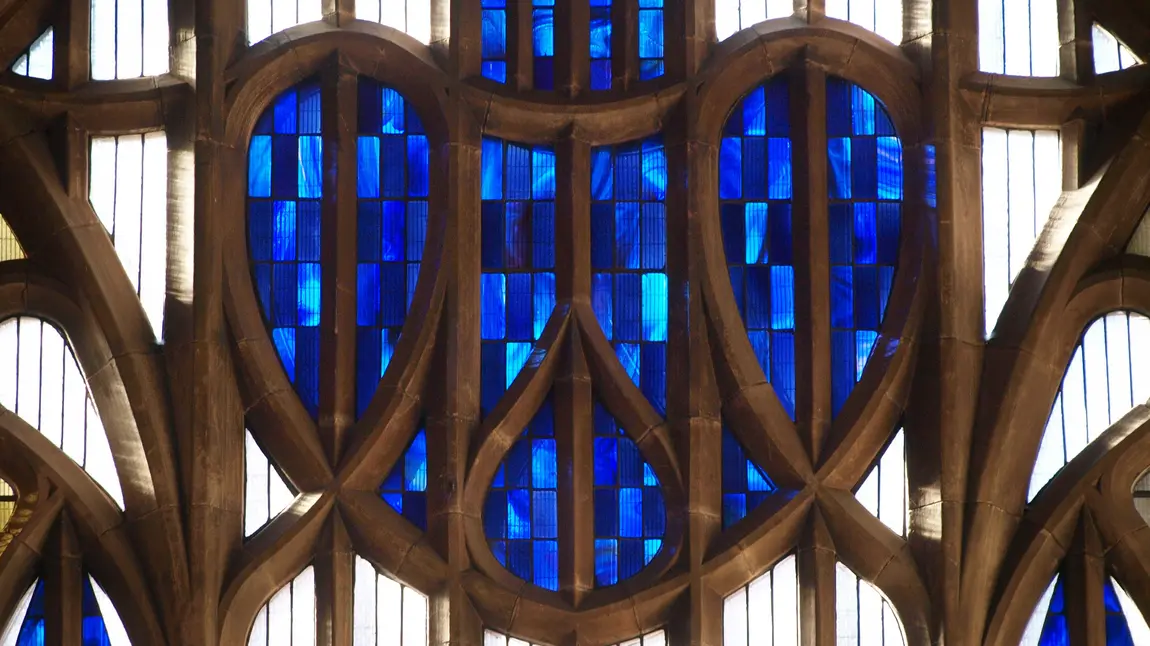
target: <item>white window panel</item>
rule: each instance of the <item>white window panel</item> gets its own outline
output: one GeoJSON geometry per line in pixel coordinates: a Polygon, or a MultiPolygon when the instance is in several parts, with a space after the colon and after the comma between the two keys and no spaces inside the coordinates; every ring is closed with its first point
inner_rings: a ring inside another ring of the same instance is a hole
{"type": "Polygon", "coordinates": [[[848,21],[872,31],[895,44],[901,44],[903,37],[903,17],[902,0],[826,0],[826,16],[848,21]]]}
{"type": "Polygon", "coordinates": [[[905,646],[906,642],[901,625],[893,608],[878,590],[869,583],[860,579],[848,568],[840,562],[836,564],[836,646],[905,646]]]}
{"type": "Polygon", "coordinates": [[[322,20],[322,8],[320,0],[247,0],[247,32],[249,44],[261,41],[276,33],[297,25],[322,20]]]}
{"type": "Polygon", "coordinates": [[[20,599],[0,634],[0,646],[19,646],[18,641],[21,629],[33,596],[36,587],[39,581],[35,580],[20,599]]]}
{"type": "Polygon", "coordinates": [[[119,614],[114,605],[104,590],[95,579],[88,575],[108,636],[108,646],[132,646],[119,614]]]}
{"type": "Polygon", "coordinates": [[[167,0],[91,0],[91,34],[90,38],[91,76],[94,80],[124,79],[160,75],[169,71],[169,36],[167,0]]]}
{"type": "Polygon", "coordinates": [[[53,79],[54,30],[50,26],[16,61],[12,67],[13,73],[27,77],[48,80],[53,79]]]}
{"type": "Polygon", "coordinates": [[[15,358],[0,365],[0,405],[14,412],[62,450],[88,473],[122,509],[123,495],[106,434],[87,386],[85,378],[69,344],[57,327],[41,319],[25,316],[0,320],[0,357],[15,358]]]}
{"type": "Polygon", "coordinates": [[[1117,596],[1122,613],[1125,618],[1134,644],[1150,644],[1150,629],[1144,616],[1135,603],[1120,584],[1111,577],[1111,583],[1117,596]]]}
{"type": "Polygon", "coordinates": [[[1031,615],[1019,646],[1038,646],[1047,617],[1049,605],[1054,592],[1058,577],[1056,576],[1051,582],[1043,594],[1031,615]]]}
{"type": "Polygon", "coordinates": [[[423,43],[429,43],[431,36],[431,17],[430,0],[359,0],[356,6],[357,18],[382,24],[404,32],[423,43]]]}
{"type": "Polygon", "coordinates": [[[667,646],[667,642],[664,630],[656,630],[613,646],[667,646]]]}
{"type": "MultiPolygon", "coordinates": [[[[1126,253],[1150,257],[1150,213],[1143,215],[1142,219],[1127,245],[1126,249],[1126,253]]],[[[0,231],[0,245],[2,245],[2,231],[0,231]]]]}
{"type": "Polygon", "coordinates": [[[716,33],[719,41],[724,40],[740,30],[748,28],[759,22],[769,19],[784,18],[794,14],[793,0],[715,0],[715,17],[716,33]]]}
{"type": "Polygon", "coordinates": [[[316,646],[316,603],[314,573],[314,566],[308,566],[294,579],[275,593],[268,603],[261,608],[252,627],[248,641],[248,646],[316,646]]]}
{"type": "Polygon", "coordinates": [[[1095,23],[1092,28],[1093,47],[1095,71],[1100,74],[1127,69],[1142,62],[1128,48],[1123,45],[1108,31],[1095,23]]]}
{"type": "Polygon", "coordinates": [[[724,601],[723,618],[724,646],[799,646],[799,619],[797,561],[793,555],[783,559],[769,571],[729,596],[724,601]]]}
{"type": "Polygon", "coordinates": [[[1060,134],[1051,130],[1006,130],[995,128],[983,128],[982,160],[985,330],[989,337],[1007,299],[1010,289],[1025,263],[1061,194],[1062,176],[1060,134]]]}
{"type": "Polygon", "coordinates": [[[980,67],[984,72],[1026,76],[1059,76],[1059,42],[1056,0],[978,0],[980,67]]]}
{"type": "Polygon", "coordinates": [[[895,533],[905,537],[906,533],[908,508],[906,474],[906,459],[903,430],[899,429],[877,462],[856,492],[856,496],[862,505],[895,533]]]}
{"type": "Polygon", "coordinates": [[[381,574],[366,560],[358,556],[355,561],[353,631],[353,646],[427,646],[429,637],[429,609],[427,597],[414,589],[403,585],[381,574]]]}
{"type": "Polygon", "coordinates": [[[9,226],[2,216],[0,216],[0,262],[12,260],[22,259],[26,257],[22,246],[9,226]]]}
{"type": "Polygon", "coordinates": [[[167,268],[167,146],[165,133],[161,131],[138,135],[92,137],[89,162],[90,167],[89,200],[95,212],[107,229],[126,272],[140,299],[158,341],[162,341],[167,268]]]}
{"type": "Polygon", "coordinates": [[[283,478],[256,442],[250,431],[245,431],[245,474],[244,537],[249,537],[290,506],[295,497],[283,478]]]}
{"type": "Polygon", "coordinates": [[[1032,499],[1058,471],[1104,431],[1137,405],[1145,403],[1150,396],[1150,372],[1145,367],[1145,357],[1150,356],[1150,320],[1138,313],[1116,312],[1095,320],[1086,330],[1074,352],[1048,419],[1030,483],[1028,500],[1032,499]]]}

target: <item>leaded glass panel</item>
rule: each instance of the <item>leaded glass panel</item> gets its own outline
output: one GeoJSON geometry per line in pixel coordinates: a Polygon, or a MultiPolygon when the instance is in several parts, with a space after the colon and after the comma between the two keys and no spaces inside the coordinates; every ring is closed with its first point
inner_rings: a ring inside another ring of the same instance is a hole
{"type": "Polygon", "coordinates": [[[48,27],[29,48],[17,58],[10,70],[17,75],[50,81],[53,77],[54,39],[54,28],[48,27]]]}
{"type": "Polygon", "coordinates": [[[427,475],[428,463],[426,431],[421,427],[380,487],[380,494],[384,501],[415,526],[427,530],[427,475]]]}
{"type": "Polygon", "coordinates": [[[748,456],[745,449],[730,429],[724,426],[722,432],[722,487],[723,527],[727,528],[742,519],[765,500],[777,488],[763,469],[748,456]]]}

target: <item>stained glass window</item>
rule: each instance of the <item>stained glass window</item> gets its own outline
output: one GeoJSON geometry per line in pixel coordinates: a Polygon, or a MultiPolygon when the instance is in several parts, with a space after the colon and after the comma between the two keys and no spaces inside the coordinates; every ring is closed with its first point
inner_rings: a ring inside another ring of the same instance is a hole
{"type": "Polygon", "coordinates": [[[901,44],[903,37],[903,0],[826,0],[825,10],[828,17],[849,21],[876,33],[886,39],[896,44],[901,44]]]}
{"type": "Polygon", "coordinates": [[[259,611],[254,622],[247,642],[248,646],[316,646],[316,600],[314,567],[309,565],[289,583],[280,588],[259,611]]]}
{"type": "Polygon", "coordinates": [[[863,506],[895,533],[905,537],[907,529],[907,517],[909,510],[907,495],[906,466],[906,456],[903,430],[899,429],[856,492],[856,497],[863,506]]]}
{"type": "Polygon", "coordinates": [[[1059,131],[1004,130],[996,128],[983,128],[982,159],[985,325],[986,335],[990,335],[1018,274],[1024,266],[1061,193],[1062,185],[1062,167],[1059,131]]]}
{"type": "Polygon", "coordinates": [[[1122,70],[1141,63],[1137,56],[1118,40],[1107,30],[1096,23],[1092,27],[1092,35],[1095,71],[1099,74],[1122,70]]]}
{"type": "Polygon", "coordinates": [[[355,559],[353,630],[352,646],[428,646],[428,598],[412,588],[401,584],[378,572],[372,564],[357,555],[355,559]]]}
{"type": "Polygon", "coordinates": [[[380,488],[380,495],[394,510],[420,529],[426,530],[427,524],[426,495],[428,462],[426,432],[421,426],[404,453],[396,463],[380,488]]]}
{"type": "Polygon", "coordinates": [[[648,80],[664,75],[664,21],[663,0],[639,0],[639,15],[638,36],[639,46],[640,80],[648,80]]]}
{"type": "Polygon", "coordinates": [[[482,231],[481,322],[482,354],[481,407],[484,413],[491,410],[525,365],[555,306],[555,154],[551,147],[522,145],[485,137],[482,146],[482,231]]]}
{"type": "Polygon", "coordinates": [[[799,588],[796,557],[792,555],[783,559],[770,570],[747,585],[737,590],[724,600],[723,617],[723,646],[799,646],[799,588]]]}
{"type": "Polygon", "coordinates": [[[356,6],[356,18],[377,22],[404,32],[426,45],[431,39],[431,0],[358,0],[356,6]]]}
{"type": "Polygon", "coordinates": [[[613,76],[612,71],[612,0],[590,0],[590,42],[589,46],[590,62],[590,81],[592,90],[611,90],[613,76]]]}
{"type": "Polygon", "coordinates": [[[91,576],[87,575],[82,578],[82,623],[81,638],[83,644],[97,644],[111,646],[131,646],[126,630],[119,615],[107,594],[91,576]]]}
{"type": "Polygon", "coordinates": [[[485,532],[493,552],[500,563],[516,576],[548,590],[558,590],[558,508],[557,501],[558,473],[553,409],[549,400],[544,403],[520,438],[511,448],[498,468],[487,496],[484,512],[485,532]]]}
{"type": "Polygon", "coordinates": [[[25,258],[25,254],[22,246],[9,226],[2,216],[0,216],[0,262],[25,258]]]}
{"type": "Polygon", "coordinates": [[[1074,351],[1048,419],[1030,485],[1028,499],[1032,499],[1061,468],[1136,405],[1150,399],[1150,374],[1140,367],[1139,361],[1150,355],[1150,319],[1142,315],[1128,312],[1114,312],[1096,320],[1089,325],[1074,351]]]}
{"type": "Polygon", "coordinates": [[[17,58],[11,69],[17,75],[46,80],[50,80],[53,76],[54,32],[53,28],[48,27],[29,48],[17,58]]]}
{"type": "Polygon", "coordinates": [[[481,67],[482,76],[504,84],[507,79],[507,0],[481,0],[482,14],[481,53],[482,60],[481,67]]]}
{"type": "Polygon", "coordinates": [[[84,469],[122,509],[123,496],[108,440],[84,375],[68,341],[57,326],[38,318],[23,316],[0,320],[0,356],[9,358],[0,369],[0,405],[15,413],[47,438],[84,469]]]}
{"type": "Polygon", "coordinates": [[[1070,644],[1069,629],[1065,609],[1064,587],[1060,576],[1056,576],[1043,594],[1032,615],[1025,630],[1020,646],[1052,646],[1066,644],[1070,644]]]}
{"type": "Polygon", "coordinates": [[[789,17],[794,13],[794,0],[715,0],[715,23],[718,40],[722,41],[737,32],[764,20],[789,17]]]}
{"type": "Polygon", "coordinates": [[[1058,20],[1056,0],[978,0],[980,69],[985,72],[1026,76],[1059,76],[1059,45],[1058,20]]]}
{"type": "Polygon", "coordinates": [[[595,573],[597,586],[610,586],[635,575],[654,558],[661,548],[666,525],[666,511],[659,482],[652,468],[643,458],[636,444],[601,405],[596,405],[594,413],[594,514],[595,536],[595,573]]]}
{"type": "Polygon", "coordinates": [[[167,140],[164,131],[143,134],[93,137],[90,143],[90,158],[89,202],[111,237],[117,253],[132,285],[137,293],[157,339],[162,341],[166,293],[168,224],[167,209],[167,140]]]}
{"type": "Polygon", "coordinates": [[[319,332],[321,297],[321,275],[320,256],[321,234],[320,216],[323,182],[320,90],[317,82],[307,82],[280,95],[259,119],[249,147],[248,192],[248,233],[253,277],[265,321],[286,373],[307,410],[315,417],[318,409],[319,353],[319,332]]]}
{"type": "Polygon", "coordinates": [[[666,272],[666,213],[664,204],[667,182],[666,156],[661,139],[657,137],[640,142],[592,149],[591,185],[592,281],[592,301],[598,320],[630,377],[641,389],[658,412],[666,413],[666,363],[668,324],[668,280],[666,272]]]}
{"type": "Polygon", "coordinates": [[[757,465],[746,453],[745,449],[730,429],[724,426],[722,432],[722,483],[723,527],[726,528],[741,520],[775,491],[776,487],[762,468],[757,465]]]}
{"type": "Polygon", "coordinates": [[[245,431],[245,490],[244,513],[244,537],[250,537],[294,502],[295,496],[283,477],[257,443],[250,431],[245,431]]]}
{"type": "Polygon", "coordinates": [[[45,582],[39,578],[24,594],[18,602],[0,637],[0,646],[42,646],[45,642],[45,624],[47,608],[45,602],[45,582]]]}
{"type": "Polygon", "coordinates": [[[532,33],[534,72],[534,88],[542,90],[554,90],[554,11],[555,0],[532,0],[532,33]]]}
{"type": "Polygon", "coordinates": [[[357,356],[357,416],[366,409],[395,350],[417,283],[427,228],[430,183],[428,139],[418,115],[397,91],[361,77],[359,85],[358,192],[357,356]]]}
{"type": "Polygon", "coordinates": [[[827,112],[829,205],[829,239],[831,270],[831,312],[832,410],[838,414],[864,369],[880,330],[893,282],[900,240],[900,208],[903,195],[903,168],[901,143],[885,109],[875,97],[858,86],[838,78],[830,78],[827,87],[827,112]]]}
{"type": "Polygon", "coordinates": [[[322,7],[321,0],[247,0],[247,34],[249,43],[255,43],[263,40],[270,36],[293,26],[322,19],[322,7]]]}
{"type": "MultiPolygon", "coordinates": [[[[1029,620],[1020,646],[1053,646],[1071,643],[1069,622],[1067,612],[1063,578],[1058,574],[1043,594],[1029,620]]],[[[1150,639],[1150,630],[1142,614],[1127,593],[1111,578],[1107,578],[1103,584],[1103,607],[1106,625],[1106,645],[1111,646],[1132,646],[1145,643],[1150,639]]]]}
{"type": "Polygon", "coordinates": [[[732,288],[754,352],[784,407],[793,419],[795,402],[795,308],[791,202],[792,196],[791,152],[788,81],[781,76],[750,92],[735,107],[726,123],[719,153],[719,189],[721,226],[732,288]]]}
{"type": "Polygon", "coordinates": [[[164,74],[169,71],[169,33],[167,0],[92,0],[90,40],[91,76],[93,80],[123,79],[164,74]]]}
{"type": "Polygon", "coordinates": [[[906,642],[901,625],[893,608],[877,589],[869,583],[860,579],[848,568],[840,562],[836,564],[836,646],[905,646],[906,642]]]}

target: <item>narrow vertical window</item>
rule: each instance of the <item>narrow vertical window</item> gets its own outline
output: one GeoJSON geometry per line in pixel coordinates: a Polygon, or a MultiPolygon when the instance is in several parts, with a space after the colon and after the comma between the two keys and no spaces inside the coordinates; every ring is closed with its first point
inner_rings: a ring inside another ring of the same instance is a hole
{"type": "Polygon", "coordinates": [[[69,595],[79,594],[79,598],[49,600],[43,579],[38,580],[20,599],[8,624],[0,634],[0,646],[39,646],[45,643],[46,623],[50,613],[50,603],[79,603],[80,613],[79,638],[82,643],[103,646],[132,646],[119,614],[107,594],[89,574],[82,574],[79,591],[74,589],[69,595]]]}
{"type": "Polygon", "coordinates": [[[481,409],[485,413],[490,411],[524,366],[555,305],[555,155],[552,147],[526,146],[485,137],[482,146],[482,220],[481,333],[482,341],[481,409]]]}
{"type": "Polygon", "coordinates": [[[167,141],[163,131],[137,135],[103,136],[91,138],[89,161],[90,165],[89,202],[109,234],[128,277],[137,293],[157,339],[162,342],[164,331],[164,309],[166,293],[168,221],[167,214],[167,141]]]}
{"type": "Polygon", "coordinates": [[[661,138],[657,137],[640,142],[593,149],[591,181],[592,205],[592,304],[601,326],[628,374],[660,414],[666,411],[666,361],[668,326],[668,280],[666,272],[666,222],[665,205],[667,178],[666,156],[661,138]]]}
{"type": "Polygon", "coordinates": [[[664,75],[664,21],[663,0],[639,0],[639,15],[638,36],[639,48],[640,80],[648,80],[664,75]]]}
{"type": "Polygon", "coordinates": [[[790,17],[794,12],[794,0],[715,0],[715,23],[718,40],[722,41],[739,31],[750,27],[759,22],[769,19],[783,18],[790,17]]]}
{"type": "Polygon", "coordinates": [[[905,646],[906,642],[901,625],[893,608],[877,589],[869,583],[860,579],[848,568],[840,562],[836,564],[836,646],[905,646]]]}
{"type": "Polygon", "coordinates": [[[244,538],[250,537],[291,505],[295,496],[283,477],[257,443],[250,431],[245,430],[245,487],[244,510],[244,538]]]}
{"type": "Polygon", "coordinates": [[[792,233],[792,181],[788,83],[786,78],[777,78],[754,90],[735,106],[726,123],[719,153],[719,189],[721,228],[731,284],[752,348],[783,406],[793,420],[795,412],[795,294],[792,233]]]}
{"type": "Polygon", "coordinates": [[[590,81],[592,90],[611,90],[613,77],[612,70],[612,0],[590,0],[590,43],[589,47],[590,61],[590,81]]]}
{"type": "Polygon", "coordinates": [[[385,502],[415,526],[426,531],[427,525],[427,516],[426,501],[428,460],[426,432],[421,426],[403,454],[394,466],[380,488],[380,495],[385,502]]]}
{"type": "Polygon", "coordinates": [[[404,32],[424,44],[429,43],[431,38],[431,0],[372,0],[358,0],[356,7],[356,18],[377,22],[404,32]]]}
{"type": "Polygon", "coordinates": [[[26,256],[22,246],[9,226],[2,216],[0,216],[0,262],[11,260],[16,260],[25,258],[26,256]]]}
{"type": "Polygon", "coordinates": [[[545,589],[557,591],[559,583],[558,562],[558,474],[553,407],[548,399],[536,414],[520,438],[511,448],[497,470],[488,493],[483,514],[485,532],[492,550],[498,561],[516,576],[545,589]]]}
{"type": "Polygon", "coordinates": [[[37,579],[26,591],[19,600],[2,632],[0,632],[0,646],[39,646],[45,643],[45,619],[47,610],[45,602],[45,585],[43,579],[37,579]]]}
{"type": "Polygon", "coordinates": [[[1092,35],[1095,71],[1099,74],[1123,70],[1141,63],[1137,56],[1118,40],[1107,30],[1096,23],[1092,27],[1092,35]]]}
{"type": "Polygon", "coordinates": [[[395,351],[417,283],[427,229],[429,185],[429,141],[418,115],[397,91],[361,77],[359,85],[358,192],[357,353],[356,398],[358,416],[366,409],[395,351]]]}
{"type": "Polygon", "coordinates": [[[26,51],[20,55],[12,66],[12,72],[18,75],[45,80],[51,80],[53,76],[54,29],[50,27],[40,35],[26,51]]]}
{"type": "Polygon", "coordinates": [[[895,533],[905,537],[907,529],[907,517],[909,509],[907,495],[905,444],[903,430],[899,429],[856,492],[857,499],[867,510],[895,533]]]}
{"type": "Polygon", "coordinates": [[[163,74],[169,71],[169,51],[168,0],[91,0],[91,36],[90,40],[91,76],[92,80],[124,79],[163,74]]]}
{"type": "Polygon", "coordinates": [[[1107,641],[1111,644],[1118,644],[1122,646],[1132,646],[1138,644],[1150,644],[1150,629],[1143,614],[1121,585],[1111,577],[1104,592],[1107,614],[1107,641]]]}
{"type": "Polygon", "coordinates": [[[274,34],[299,24],[321,20],[322,16],[321,0],[247,0],[247,35],[249,44],[259,42],[274,34]]]}
{"type": "Polygon", "coordinates": [[[247,646],[316,646],[316,600],[314,567],[310,565],[284,586],[259,610],[249,636],[247,646]]]}
{"type": "Polygon", "coordinates": [[[748,513],[760,505],[777,488],[763,469],[756,464],[746,453],[745,449],[730,429],[724,426],[722,433],[722,483],[723,525],[724,529],[743,519],[748,513]]]}
{"type": "Polygon", "coordinates": [[[555,0],[532,0],[532,34],[534,69],[534,88],[542,90],[554,90],[554,10],[555,0]]]}
{"type": "Polygon", "coordinates": [[[401,584],[378,572],[372,564],[357,555],[355,559],[354,587],[353,634],[352,646],[427,646],[429,633],[428,622],[429,613],[427,597],[412,588],[401,584]]]}
{"type": "Polygon", "coordinates": [[[1059,75],[1059,43],[1057,7],[1055,0],[978,0],[980,69],[985,72],[1025,76],[1046,76],[1051,77],[1059,75]]]}
{"type": "Polygon", "coordinates": [[[319,397],[319,332],[321,297],[320,245],[321,241],[320,209],[323,187],[320,89],[317,83],[310,82],[284,92],[258,121],[249,146],[248,193],[248,242],[253,278],[265,321],[284,369],[305,407],[314,418],[317,414],[319,397]]]}
{"type": "Polygon", "coordinates": [[[1035,608],[1025,630],[1020,646],[1044,646],[1056,644],[1070,644],[1069,626],[1065,612],[1064,586],[1059,574],[1049,585],[1035,608]]]}
{"type": "Polygon", "coordinates": [[[83,615],[82,624],[82,644],[98,644],[112,646],[130,646],[131,644],[125,628],[117,610],[105,591],[89,574],[83,577],[81,605],[83,615]]]}
{"type": "Polygon", "coordinates": [[[723,646],[798,646],[800,634],[799,607],[799,587],[796,556],[791,555],[780,561],[772,569],[724,599],[723,618],[723,646]]]}
{"type": "Polygon", "coordinates": [[[983,128],[982,162],[984,257],[985,328],[988,338],[1008,298],[1010,289],[1023,267],[1061,194],[1062,172],[1060,137],[1057,131],[1004,130],[995,128],[983,128]]]}
{"type": "Polygon", "coordinates": [[[846,20],[869,30],[896,44],[901,44],[903,33],[903,0],[827,0],[825,9],[827,17],[846,20]]]}
{"type": "Polygon", "coordinates": [[[482,76],[504,84],[507,79],[507,11],[506,0],[481,0],[482,14],[481,55],[482,59],[481,68],[482,76]]]}

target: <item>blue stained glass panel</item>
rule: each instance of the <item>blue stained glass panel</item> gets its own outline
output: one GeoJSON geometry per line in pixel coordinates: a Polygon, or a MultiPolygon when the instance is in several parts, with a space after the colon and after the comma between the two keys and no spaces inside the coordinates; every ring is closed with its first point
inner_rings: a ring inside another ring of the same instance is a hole
{"type": "Polygon", "coordinates": [[[322,291],[320,205],[324,190],[322,125],[318,83],[309,81],[281,94],[260,118],[257,133],[250,139],[248,155],[248,240],[253,280],[271,339],[287,375],[305,407],[315,417],[318,411],[319,354],[318,331],[323,299],[322,291]]]}
{"type": "Polygon", "coordinates": [[[380,487],[379,492],[382,499],[411,523],[425,531],[427,527],[426,495],[428,476],[428,465],[426,432],[421,425],[402,456],[397,461],[380,487]]]}
{"type": "Polygon", "coordinates": [[[590,41],[589,45],[590,63],[590,78],[592,90],[609,90],[612,86],[612,0],[593,0],[590,12],[590,41]]]}
{"type": "Polygon", "coordinates": [[[638,44],[640,64],[640,79],[645,81],[663,75],[664,43],[664,16],[662,0],[646,0],[640,3],[638,31],[638,44]]]}
{"type": "Polygon", "coordinates": [[[776,487],[766,474],[747,454],[743,446],[729,429],[724,426],[722,432],[722,473],[723,525],[725,529],[743,518],[775,491],[776,487]]]}
{"type": "MultiPolygon", "coordinates": [[[[793,192],[789,110],[789,87],[787,79],[780,77],[752,90],[733,109],[724,127],[719,153],[720,226],[732,288],[753,350],[784,407],[793,418],[795,385],[793,332],[795,324],[795,308],[791,201],[793,192]]],[[[744,502],[731,497],[732,513],[744,502]]]]}
{"type": "Polygon", "coordinates": [[[1070,646],[1070,639],[1069,628],[1065,611],[1065,601],[1063,585],[1063,581],[1060,576],[1056,580],[1054,591],[1049,604],[1039,640],[1039,646],[1070,646]]]}
{"type": "Polygon", "coordinates": [[[1106,616],[1106,646],[1135,646],[1135,641],[1128,620],[1125,615],[1115,587],[1114,579],[1107,578],[1104,585],[1104,595],[1103,599],[1106,616]]]}
{"type": "Polygon", "coordinates": [[[534,0],[532,14],[532,36],[534,63],[534,88],[542,90],[554,90],[554,8],[554,2],[550,0],[534,0]]]}
{"type": "Polygon", "coordinates": [[[105,646],[110,644],[110,638],[89,575],[82,575],[81,600],[82,621],[81,626],[81,643],[85,646],[105,646]]]}
{"type": "Polygon", "coordinates": [[[548,398],[503,460],[489,490],[484,509],[484,528],[492,550],[501,563],[517,576],[549,590],[558,590],[558,527],[557,487],[558,475],[552,404],[548,398]]]}
{"type": "Polygon", "coordinates": [[[500,83],[506,83],[507,22],[507,15],[505,3],[492,0],[483,0],[481,36],[481,72],[483,76],[500,83]]]}
{"type": "Polygon", "coordinates": [[[862,374],[878,336],[892,287],[898,252],[900,231],[900,202],[903,196],[903,168],[901,142],[895,134],[886,110],[880,101],[860,87],[838,78],[829,78],[827,88],[828,170],[831,317],[831,368],[832,412],[837,416],[862,374]]]}
{"type": "Polygon", "coordinates": [[[40,578],[36,583],[28,608],[22,622],[16,641],[16,646],[43,646],[45,637],[46,607],[45,582],[40,578]]]}

